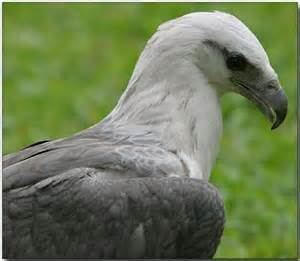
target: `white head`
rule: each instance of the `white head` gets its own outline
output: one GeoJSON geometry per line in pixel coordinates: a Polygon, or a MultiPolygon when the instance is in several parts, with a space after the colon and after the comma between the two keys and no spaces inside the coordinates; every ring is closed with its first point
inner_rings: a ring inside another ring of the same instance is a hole
{"type": "Polygon", "coordinates": [[[230,14],[219,12],[198,12],[188,14],[160,25],[157,31],[148,42],[138,62],[128,87],[139,77],[143,74],[146,79],[146,72],[151,72],[153,68],[157,68],[159,64],[161,69],[156,71],[155,75],[148,73],[148,76],[154,78],[158,81],[166,76],[174,68],[182,63],[190,62],[197,66],[200,72],[206,79],[206,80],[220,95],[226,92],[231,91],[237,92],[246,97],[257,105],[262,112],[273,122],[272,128],[277,128],[284,119],[287,112],[287,99],[282,90],[276,74],[270,64],[267,54],[260,43],[252,32],[238,19],[230,14]]]}
{"type": "Polygon", "coordinates": [[[115,122],[119,125],[139,125],[156,133],[164,146],[168,148],[173,148],[180,154],[182,159],[191,170],[192,176],[199,176],[203,178],[208,178],[218,151],[219,140],[222,132],[222,120],[219,103],[219,98],[224,93],[231,91],[239,93],[255,103],[258,107],[273,123],[272,128],[276,128],[285,118],[287,111],[287,99],[279,83],[278,78],[271,66],[265,51],[253,33],[240,21],[234,16],[219,12],[201,12],[189,14],[162,24],[148,42],[137,63],[127,88],[116,107],[107,119],[115,122]]]}

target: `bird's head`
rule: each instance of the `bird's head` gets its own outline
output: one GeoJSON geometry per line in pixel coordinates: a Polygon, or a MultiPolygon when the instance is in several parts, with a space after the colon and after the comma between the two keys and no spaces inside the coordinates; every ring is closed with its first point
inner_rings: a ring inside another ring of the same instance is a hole
{"type": "Polygon", "coordinates": [[[160,26],[156,35],[150,40],[150,44],[155,45],[160,45],[165,53],[169,53],[174,56],[178,55],[193,61],[210,84],[221,94],[230,91],[238,93],[244,96],[254,103],[267,117],[272,123],[272,129],[277,128],[283,121],[287,113],[287,98],[281,86],[277,75],[270,64],[267,54],[255,36],[240,20],[233,16],[222,12],[200,12],[189,14],[168,22],[160,26]]]}

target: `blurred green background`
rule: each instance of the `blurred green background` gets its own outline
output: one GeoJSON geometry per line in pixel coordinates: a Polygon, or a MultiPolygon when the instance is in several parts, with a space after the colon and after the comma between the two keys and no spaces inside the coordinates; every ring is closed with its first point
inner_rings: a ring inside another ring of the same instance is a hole
{"type": "Polygon", "coordinates": [[[219,189],[225,200],[227,220],[223,238],[216,256],[221,258],[238,257],[296,257],[296,17],[297,7],[296,3],[141,3],[113,4],[109,3],[63,4],[46,3],[42,4],[4,3],[3,45],[4,68],[3,73],[4,85],[3,150],[5,154],[15,151],[37,140],[67,136],[91,125],[103,118],[114,106],[126,86],[136,61],[146,42],[160,23],[190,12],[215,10],[226,11],[239,17],[256,34],[268,53],[273,67],[277,72],[289,98],[289,112],[285,123],[275,131],[270,131],[270,125],[259,111],[244,98],[233,94],[223,97],[224,133],[220,153],[211,180],[219,189]]]}

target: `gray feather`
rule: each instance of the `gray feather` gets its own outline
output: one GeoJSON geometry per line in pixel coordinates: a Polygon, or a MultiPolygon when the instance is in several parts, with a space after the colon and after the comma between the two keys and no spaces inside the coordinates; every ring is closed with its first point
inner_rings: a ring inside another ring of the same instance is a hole
{"type": "Polygon", "coordinates": [[[72,170],[57,176],[45,179],[25,189],[21,188],[11,190],[3,194],[4,202],[4,242],[3,251],[4,257],[17,258],[146,258],[211,258],[215,252],[223,230],[224,220],[223,204],[215,188],[206,182],[192,179],[166,178],[152,178],[117,180],[102,180],[95,170],[81,168],[72,170]]]}

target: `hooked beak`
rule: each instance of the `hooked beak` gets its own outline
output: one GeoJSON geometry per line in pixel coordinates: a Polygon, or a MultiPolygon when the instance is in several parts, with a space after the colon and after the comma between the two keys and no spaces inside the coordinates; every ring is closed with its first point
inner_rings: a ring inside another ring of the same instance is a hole
{"type": "Polygon", "coordinates": [[[234,84],[238,86],[238,92],[247,98],[255,104],[260,110],[269,120],[272,124],[272,130],[277,128],[283,122],[285,118],[287,113],[288,101],[287,97],[285,94],[278,81],[269,81],[266,85],[259,88],[252,86],[247,85],[242,82],[238,81],[232,80],[234,84]]]}

